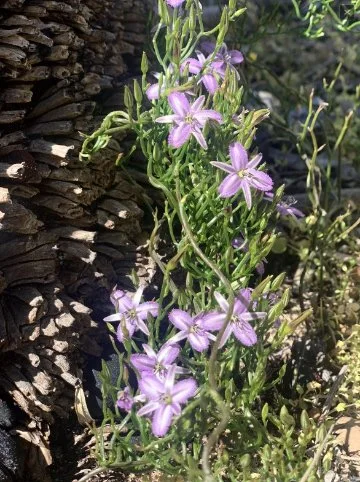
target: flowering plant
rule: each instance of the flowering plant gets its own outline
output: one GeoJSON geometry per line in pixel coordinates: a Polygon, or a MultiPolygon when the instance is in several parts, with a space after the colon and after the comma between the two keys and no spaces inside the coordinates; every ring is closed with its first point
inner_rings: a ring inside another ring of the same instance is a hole
{"type": "Polygon", "coordinates": [[[114,112],[107,116],[100,129],[86,139],[82,152],[83,159],[105,146],[116,132],[129,129],[136,133],[136,144],[147,158],[147,173],[150,183],[164,193],[165,201],[161,221],[165,221],[172,244],[173,257],[164,261],[157,255],[152,242],[162,224],[154,212],[155,228],[150,240],[150,253],[163,273],[163,282],[157,301],[141,302],[142,286],[133,295],[117,290],[110,296],[117,312],[105,318],[114,333],[113,322],[118,323],[116,333],[122,371],[115,414],[107,408],[104,423],[110,422],[114,428],[110,450],[101,449],[101,465],[126,470],[158,468],[170,474],[186,473],[187,480],[221,480],[222,469],[230,456],[232,460],[229,480],[240,480],[243,454],[256,450],[249,433],[254,429],[260,438],[264,436],[264,430],[255,414],[260,393],[266,389],[266,365],[269,355],[278,348],[290,328],[285,322],[269,336],[269,332],[287,304],[289,295],[287,290],[273,303],[274,294],[279,292],[285,275],[260,277],[264,272],[264,262],[276,238],[273,220],[282,194],[281,187],[274,192],[273,181],[254,144],[256,126],[269,115],[267,110],[247,111],[242,106],[241,76],[236,68],[243,63],[243,54],[237,50],[228,50],[224,42],[229,25],[243,13],[233,0],[223,9],[220,24],[206,32],[202,20],[202,9],[199,0],[159,0],[159,21],[153,40],[154,53],[160,70],[156,83],[148,84],[148,59],[144,53],[142,61],[142,85],[135,81],[133,92],[126,88],[124,97],[127,111],[114,112]],[[164,48],[161,53],[157,37],[164,26],[166,30],[164,48]],[[179,281],[172,275],[175,269],[180,269],[186,281],[179,281]],[[235,240],[244,239],[245,249],[238,249],[235,240]],[[132,381],[129,372],[135,373],[137,379],[132,381]]]}

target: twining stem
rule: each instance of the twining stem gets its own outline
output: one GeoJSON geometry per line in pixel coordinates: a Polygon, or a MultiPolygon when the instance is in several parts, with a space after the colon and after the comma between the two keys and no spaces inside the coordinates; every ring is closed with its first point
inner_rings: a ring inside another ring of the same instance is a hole
{"type": "Polygon", "coordinates": [[[176,189],[176,195],[178,203],[180,220],[187,237],[195,252],[203,261],[218,277],[228,292],[228,300],[229,306],[224,323],[216,338],[212,348],[209,360],[209,376],[210,394],[218,406],[221,416],[220,421],[208,438],[204,447],[201,461],[205,477],[205,481],[209,481],[213,480],[211,475],[210,458],[211,452],[219,437],[226,427],[230,418],[230,412],[228,407],[221,396],[218,391],[218,385],[216,379],[216,362],[220,343],[223,335],[231,319],[233,312],[235,297],[231,285],[225,276],[215,263],[214,263],[206,256],[197,243],[190,226],[188,220],[185,210],[185,199],[181,197],[180,186],[180,182],[178,174],[178,169],[175,169],[176,189]]]}

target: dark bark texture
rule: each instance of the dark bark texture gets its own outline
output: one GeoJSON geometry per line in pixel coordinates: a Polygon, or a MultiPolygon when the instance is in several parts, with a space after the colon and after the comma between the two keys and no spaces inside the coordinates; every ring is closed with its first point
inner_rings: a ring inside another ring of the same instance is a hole
{"type": "Polygon", "coordinates": [[[104,150],[89,164],[79,163],[78,154],[83,139],[80,132],[90,132],[99,124],[106,109],[118,108],[121,104],[121,86],[130,75],[129,66],[141,53],[144,36],[146,17],[143,0],[0,0],[0,396],[10,396],[26,415],[18,433],[24,440],[42,447],[42,457],[49,463],[51,459],[47,449],[46,434],[56,415],[67,417],[74,398],[74,387],[80,383],[79,356],[82,352],[99,355],[102,349],[90,333],[98,330],[97,321],[108,312],[108,291],[116,284],[129,288],[129,273],[135,267],[138,276],[146,278],[150,271],[144,248],[147,238],[141,227],[143,190],[140,185],[130,181],[114,164],[118,152],[115,145],[104,150]]]}

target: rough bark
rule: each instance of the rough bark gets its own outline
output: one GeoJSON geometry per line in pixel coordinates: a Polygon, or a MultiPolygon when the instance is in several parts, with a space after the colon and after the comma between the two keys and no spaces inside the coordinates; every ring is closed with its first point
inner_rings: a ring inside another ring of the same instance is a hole
{"type": "MultiPolygon", "coordinates": [[[[79,131],[91,130],[102,116],[102,103],[111,92],[116,93],[129,75],[125,57],[138,56],[144,39],[145,14],[143,0],[6,0],[0,1],[0,363],[0,388],[9,394],[29,417],[31,431],[43,430],[43,423],[51,424],[55,415],[66,416],[73,401],[73,388],[81,382],[78,361],[81,349],[100,355],[101,347],[88,337],[99,328],[97,322],[108,312],[108,292],[116,284],[128,288],[132,285],[128,276],[133,268],[140,267],[142,277],[148,275],[144,246],[147,239],[140,226],[142,215],[142,188],[121,175],[113,165],[117,152],[110,147],[99,154],[92,164],[83,165],[77,160],[82,138],[79,131]]],[[[22,435],[29,441],[37,437],[22,435]]]]}

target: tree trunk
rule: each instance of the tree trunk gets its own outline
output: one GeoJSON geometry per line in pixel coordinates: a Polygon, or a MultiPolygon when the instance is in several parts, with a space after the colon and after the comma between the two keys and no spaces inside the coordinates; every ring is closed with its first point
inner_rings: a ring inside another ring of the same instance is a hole
{"type": "MultiPolygon", "coordinates": [[[[0,388],[11,396],[31,420],[25,431],[19,428],[19,434],[28,441],[34,440],[36,431],[44,439],[44,426],[52,423],[55,414],[65,417],[73,403],[74,387],[80,382],[79,357],[82,349],[99,355],[102,349],[90,336],[99,329],[97,322],[109,312],[108,294],[115,284],[128,288],[132,285],[128,276],[134,267],[143,278],[149,275],[149,264],[144,248],[146,237],[140,226],[142,215],[142,187],[129,181],[115,168],[114,161],[118,153],[111,146],[101,152],[93,162],[85,165],[78,161],[78,154],[82,141],[81,131],[91,131],[102,117],[102,102],[112,93],[117,94],[129,74],[125,59],[139,56],[144,38],[145,13],[143,0],[0,0],[0,332],[0,388]]],[[[111,101],[111,108],[120,108],[111,101]]],[[[43,458],[50,461],[48,452],[43,458]]]]}

